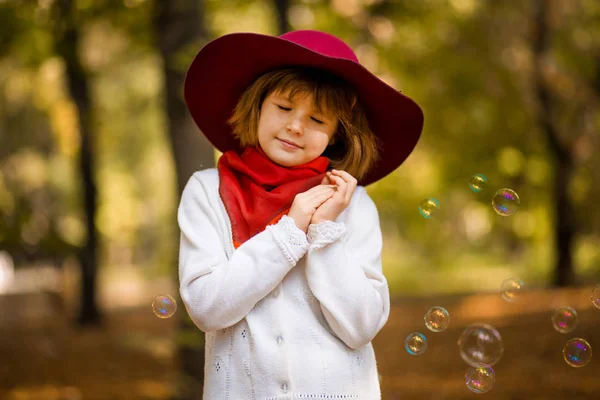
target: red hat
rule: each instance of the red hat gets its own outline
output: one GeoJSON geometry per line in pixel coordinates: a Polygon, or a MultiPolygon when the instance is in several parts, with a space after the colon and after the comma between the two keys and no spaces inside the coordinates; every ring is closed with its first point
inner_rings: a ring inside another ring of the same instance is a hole
{"type": "Polygon", "coordinates": [[[343,78],[353,86],[365,111],[371,130],[382,142],[379,160],[358,184],[365,186],[382,178],[400,166],[413,150],[421,134],[424,116],[421,109],[414,101],[385,83],[360,64],[354,52],[346,43],[334,36],[320,31],[310,30],[299,30],[286,33],[278,37],[253,33],[235,33],[222,36],[208,43],[199,51],[188,70],[184,86],[184,97],[193,119],[207,139],[221,152],[242,150],[227,122],[241,95],[249,84],[269,70],[293,66],[313,67],[327,70],[343,78]]]}

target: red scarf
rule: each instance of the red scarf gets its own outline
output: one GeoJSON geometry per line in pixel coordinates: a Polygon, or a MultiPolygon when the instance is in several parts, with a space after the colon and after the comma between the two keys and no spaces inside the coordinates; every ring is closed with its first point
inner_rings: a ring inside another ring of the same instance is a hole
{"type": "Polygon", "coordinates": [[[277,223],[282,216],[287,214],[296,194],[304,192],[320,184],[329,165],[328,157],[321,156],[312,161],[302,165],[290,167],[280,166],[269,159],[260,146],[245,149],[240,156],[235,151],[228,151],[222,154],[217,165],[220,181],[219,192],[230,219],[232,228],[233,243],[236,249],[244,242],[263,230],[268,225],[277,223]]]}

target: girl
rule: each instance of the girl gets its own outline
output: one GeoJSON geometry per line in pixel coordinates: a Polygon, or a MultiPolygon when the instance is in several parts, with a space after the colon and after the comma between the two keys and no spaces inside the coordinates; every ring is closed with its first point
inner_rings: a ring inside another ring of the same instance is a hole
{"type": "Polygon", "coordinates": [[[181,236],[179,269],[181,298],[193,322],[206,334],[204,400],[360,399],[381,399],[376,360],[371,342],[387,321],[390,309],[389,291],[381,264],[382,236],[376,207],[364,187],[386,176],[403,162],[417,143],[423,124],[422,110],[413,101],[384,83],[360,65],[353,51],[342,40],[321,31],[294,31],[278,37],[249,33],[228,34],[207,44],[196,56],[187,74],[184,95],[192,117],[208,140],[223,153],[216,167],[194,173],[182,194],[178,215],[181,236]]]}

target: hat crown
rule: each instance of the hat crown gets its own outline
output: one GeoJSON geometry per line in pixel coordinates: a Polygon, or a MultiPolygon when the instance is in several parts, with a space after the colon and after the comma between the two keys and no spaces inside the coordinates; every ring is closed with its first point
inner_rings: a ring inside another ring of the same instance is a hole
{"type": "Polygon", "coordinates": [[[354,62],[359,63],[358,59],[353,50],[342,40],[330,34],[324,32],[312,30],[299,30],[295,31],[292,31],[279,36],[279,38],[292,42],[320,54],[330,57],[347,59],[354,62]]]}

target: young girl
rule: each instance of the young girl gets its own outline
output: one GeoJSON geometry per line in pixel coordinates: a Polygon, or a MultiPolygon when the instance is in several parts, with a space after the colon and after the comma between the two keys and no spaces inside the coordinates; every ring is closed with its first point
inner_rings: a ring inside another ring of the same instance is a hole
{"type": "Polygon", "coordinates": [[[188,72],[185,84],[185,99],[194,121],[213,145],[223,153],[217,167],[194,173],[183,193],[177,217],[181,231],[180,258],[180,295],[193,322],[206,334],[204,400],[347,399],[381,399],[375,355],[371,341],[386,323],[390,309],[389,289],[381,265],[382,238],[377,209],[364,188],[395,170],[413,150],[421,133],[423,117],[420,107],[361,66],[351,48],[338,38],[319,31],[294,31],[278,37],[249,33],[230,34],[210,42],[198,53],[188,72]]]}

